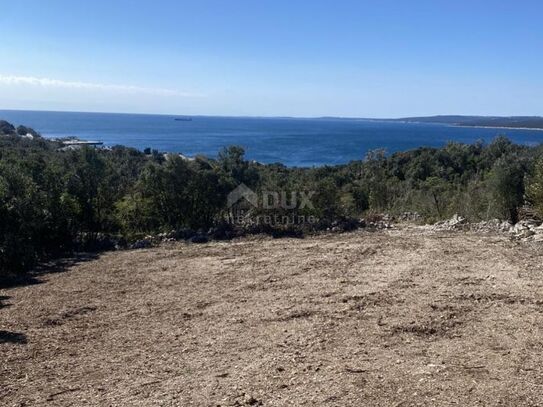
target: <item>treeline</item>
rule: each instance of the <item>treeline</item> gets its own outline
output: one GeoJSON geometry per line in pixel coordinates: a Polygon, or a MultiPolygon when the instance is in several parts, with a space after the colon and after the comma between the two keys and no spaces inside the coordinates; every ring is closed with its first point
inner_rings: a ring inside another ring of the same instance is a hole
{"type": "Polygon", "coordinates": [[[460,126],[479,127],[479,126],[486,127],[520,128],[537,129],[543,129],[543,117],[537,116],[517,116],[505,117],[483,116],[442,115],[437,116],[421,117],[412,117],[396,119],[392,119],[395,121],[400,121],[426,123],[436,123],[456,125],[460,126]]]}
{"type": "MultiPolygon", "coordinates": [[[[289,209],[279,208],[260,210],[264,213],[285,214],[295,213],[312,216],[319,221],[312,228],[325,228],[333,222],[384,212],[394,215],[407,211],[418,212],[427,222],[442,219],[458,213],[472,220],[495,218],[517,221],[520,208],[527,204],[539,211],[543,211],[543,151],[541,147],[518,146],[501,136],[488,145],[482,143],[466,144],[451,143],[442,148],[424,148],[388,155],[381,151],[372,151],[365,159],[340,166],[312,168],[288,168],[280,164],[264,165],[246,160],[241,147],[228,147],[214,159],[203,157],[187,160],[177,155],[148,150],[144,152],[121,146],[104,149],[87,148],[67,149],[59,142],[44,139],[31,129],[24,127],[16,128],[5,122],[0,122],[0,276],[28,270],[40,260],[78,250],[98,248],[97,244],[104,235],[115,236],[121,241],[132,241],[148,234],[190,230],[206,232],[210,228],[227,228],[231,209],[227,205],[228,194],[242,183],[258,193],[265,191],[314,191],[310,207],[289,209]]],[[[272,226],[255,230],[270,231],[272,226]]]]}

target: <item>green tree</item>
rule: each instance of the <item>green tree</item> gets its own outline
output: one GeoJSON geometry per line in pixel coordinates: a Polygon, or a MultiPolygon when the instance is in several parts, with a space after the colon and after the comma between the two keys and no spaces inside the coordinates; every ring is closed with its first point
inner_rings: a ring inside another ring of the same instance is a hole
{"type": "Polygon", "coordinates": [[[368,152],[366,156],[364,170],[364,179],[367,185],[368,191],[368,195],[369,207],[374,210],[381,211],[386,209],[389,203],[388,201],[387,178],[387,173],[386,169],[387,159],[384,150],[376,150],[368,152]]]}
{"type": "Polygon", "coordinates": [[[0,274],[7,275],[27,269],[34,265],[41,250],[39,243],[41,233],[45,232],[43,219],[41,215],[43,208],[43,198],[40,194],[38,187],[29,176],[22,173],[18,168],[3,164],[0,168],[0,274]]]}
{"type": "Polygon", "coordinates": [[[524,170],[519,160],[514,157],[507,157],[503,156],[496,160],[494,164],[487,180],[492,198],[497,212],[500,217],[507,218],[513,222],[518,222],[518,208],[523,204],[524,198],[524,170]]]}
{"type": "Polygon", "coordinates": [[[445,207],[446,197],[445,199],[445,194],[449,188],[447,182],[440,178],[433,176],[428,178],[423,182],[422,186],[425,191],[430,195],[434,208],[439,218],[443,218],[445,207]]]}
{"type": "Polygon", "coordinates": [[[543,158],[539,158],[534,165],[534,169],[532,177],[530,177],[527,188],[527,195],[528,199],[532,204],[540,216],[543,217],[543,158]]]}

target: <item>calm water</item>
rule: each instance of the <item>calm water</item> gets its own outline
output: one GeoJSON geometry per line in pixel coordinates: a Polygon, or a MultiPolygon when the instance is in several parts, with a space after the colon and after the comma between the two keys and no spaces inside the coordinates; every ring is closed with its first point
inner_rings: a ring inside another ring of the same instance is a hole
{"type": "Polygon", "coordinates": [[[223,146],[240,145],[246,148],[247,158],[265,163],[280,162],[290,166],[313,166],[344,163],[363,158],[367,151],[376,148],[384,148],[389,152],[412,149],[421,146],[442,146],[449,141],[470,143],[480,139],[488,142],[498,135],[504,134],[517,143],[533,145],[543,142],[543,131],[453,127],[444,125],[333,119],[253,118],[194,116],[192,121],[174,121],[175,116],[119,114],[50,112],[16,111],[0,111],[0,119],[32,127],[47,137],[77,136],[82,139],[103,141],[107,145],[121,144],[141,149],[149,147],[162,151],[181,152],[187,155],[203,154],[213,158],[223,146]]]}

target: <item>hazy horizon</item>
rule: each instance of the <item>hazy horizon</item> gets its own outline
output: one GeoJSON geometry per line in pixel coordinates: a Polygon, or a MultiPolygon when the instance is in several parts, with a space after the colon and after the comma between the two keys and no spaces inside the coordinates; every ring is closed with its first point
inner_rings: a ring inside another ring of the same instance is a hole
{"type": "Polygon", "coordinates": [[[453,113],[451,114],[442,114],[422,115],[410,116],[388,117],[365,117],[343,116],[332,116],[328,115],[316,116],[300,116],[278,115],[242,115],[200,114],[170,113],[128,112],[110,111],[93,111],[71,110],[26,109],[12,109],[0,107],[0,111],[26,112],[75,113],[101,114],[122,115],[140,115],[163,116],[176,116],[181,117],[185,116],[196,117],[213,117],[236,118],[256,118],[279,119],[283,118],[290,119],[324,119],[361,120],[396,120],[420,117],[420,118],[457,116],[472,117],[501,117],[505,118],[514,117],[536,117],[543,118],[541,115],[484,115],[462,114],[453,113]]]}

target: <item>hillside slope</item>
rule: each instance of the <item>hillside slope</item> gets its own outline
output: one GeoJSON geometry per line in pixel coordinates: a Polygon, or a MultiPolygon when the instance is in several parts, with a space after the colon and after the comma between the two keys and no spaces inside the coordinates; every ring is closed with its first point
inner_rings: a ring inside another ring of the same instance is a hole
{"type": "Polygon", "coordinates": [[[543,252],[536,246],[521,245],[500,236],[424,232],[414,227],[386,232],[358,232],[293,240],[258,239],[201,245],[173,244],[153,249],[109,253],[69,268],[66,272],[46,275],[44,283],[2,291],[0,360],[0,397],[5,405],[40,405],[174,406],[309,405],[343,406],[440,405],[540,405],[543,401],[543,274],[543,252]]]}

